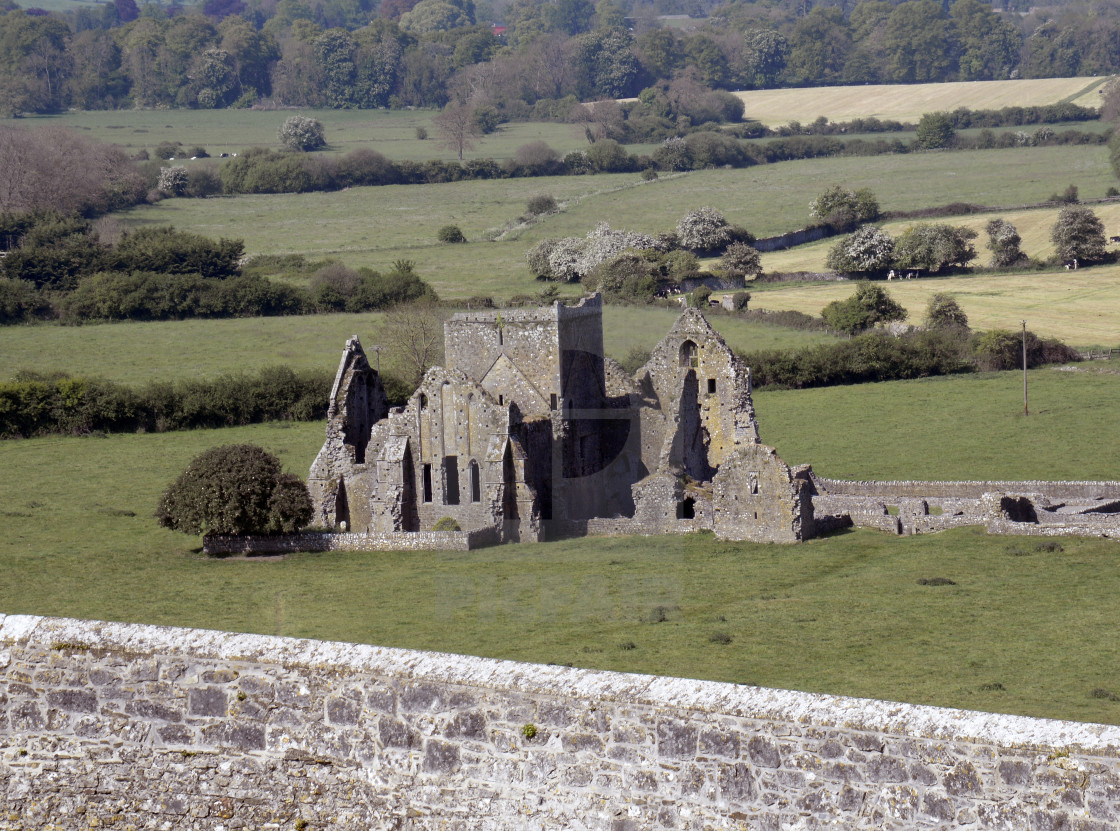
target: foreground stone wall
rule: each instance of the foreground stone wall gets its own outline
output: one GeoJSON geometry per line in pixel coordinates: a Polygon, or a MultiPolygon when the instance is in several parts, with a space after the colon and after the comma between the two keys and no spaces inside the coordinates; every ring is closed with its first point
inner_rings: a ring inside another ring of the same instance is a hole
{"type": "Polygon", "coordinates": [[[208,535],[203,540],[205,553],[213,555],[248,554],[274,554],[323,551],[466,551],[498,544],[500,540],[498,532],[490,527],[466,532],[408,532],[356,533],[306,532],[296,534],[275,536],[242,536],[208,535]]]}
{"type": "Polygon", "coordinates": [[[363,646],[157,627],[0,615],[0,829],[45,827],[511,829],[927,829],[951,827],[1104,831],[1120,823],[1120,728],[977,713],[678,679],[601,672],[363,646]]]}

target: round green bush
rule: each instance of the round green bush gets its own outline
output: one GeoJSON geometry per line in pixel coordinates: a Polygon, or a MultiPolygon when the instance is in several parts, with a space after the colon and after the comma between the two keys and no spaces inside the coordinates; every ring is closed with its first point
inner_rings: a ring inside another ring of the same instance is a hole
{"type": "Polygon", "coordinates": [[[458,532],[462,530],[458,522],[452,517],[445,516],[437,520],[431,529],[436,532],[458,532]]]}
{"type": "Polygon", "coordinates": [[[527,210],[530,215],[536,216],[553,212],[557,210],[558,206],[554,197],[549,194],[538,194],[531,197],[527,204],[527,210]]]}
{"type": "Polygon", "coordinates": [[[284,473],[278,459],[260,447],[248,443],[213,448],[196,457],[162,496],[155,515],[162,526],[190,534],[227,534],[231,535],[293,533],[309,523],[312,513],[310,497],[304,484],[294,475],[284,473]]]}
{"type": "Polygon", "coordinates": [[[467,241],[461,229],[455,225],[446,225],[439,229],[438,234],[439,241],[446,243],[462,243],[467,241]]]}

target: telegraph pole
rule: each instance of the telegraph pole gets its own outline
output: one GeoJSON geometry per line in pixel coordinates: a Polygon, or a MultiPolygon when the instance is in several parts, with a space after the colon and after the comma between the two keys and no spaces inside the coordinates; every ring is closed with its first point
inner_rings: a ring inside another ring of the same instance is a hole
{"type": "Polygon", "coordinates": [[[1023,382],[1024,416],[1029,415],[1028,403],[1027,356],[1026,322],[1021,320],[1022,328],[1022,352],[1023,382]]]}

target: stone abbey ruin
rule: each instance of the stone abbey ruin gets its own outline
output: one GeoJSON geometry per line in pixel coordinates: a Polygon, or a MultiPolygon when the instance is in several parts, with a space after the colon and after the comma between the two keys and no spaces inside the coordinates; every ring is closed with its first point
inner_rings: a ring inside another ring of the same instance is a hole
{"type": "Polygon", "coordinates": [[[215,552],[280,545],[286,549],[447,549],[583,535],[685,533],[708,529],[721,539],[792,543],[847,525],[866,526],[900,534],[929,532],[965,525],[984,525],[993,533],[1120,536],[1120,482],[853,482],[820,478],[806,465],[791,468],[761,441],[752,402],[750,373],[698,309],[686,309],[633,377],[603,353],[602,299],[594,294],[574,303],[525,310],[475,311],[455,315],[445,323],[446,367],[431,368],[405,407],[389,408],[380,379],[355,336],[347,342],[331,394],[326,441],[311,469],[309,483],[317,526],[336,529],[336,533],[304,534],[282,541],[208,539],[207,548],[215,552]],[[460,532],[440,531],[449,523],[460,532]]]}
{"type": "Polygon", "coordinates": [[[326,442],[312,468],[309,482],[317,524],[375,534],[429,531],[442,518],[451,517],[466,532],[486,532],[490,542],[524,541],[591,533],[676,533],[709,528],[727,539],[792,542],[814,535],[808,469],[791,471],[771,448],[761,445],[751,399],[750,374],[698,310],[686,309],[633,378],[603,354],[602,299],[596,294],[569,306],[559,302],[541,309],[471,312],[455,315],[444,325],[447,366],[430,369],[405,408],[388,409],[380,382],[355,337],[347,343],[331,397],[326,442]]]}

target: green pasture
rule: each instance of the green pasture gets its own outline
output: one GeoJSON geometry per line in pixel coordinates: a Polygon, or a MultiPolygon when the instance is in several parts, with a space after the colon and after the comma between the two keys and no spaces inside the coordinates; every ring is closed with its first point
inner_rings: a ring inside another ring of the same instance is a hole
{"type": "MultiPolygon", "coordinates": [[[[588,539],[460,553],[307,554],[273,558],[207,559],[198,552],[199,539],[159,529],[151,516],[159,492],[205,447],[240,441],[254,441],[277,453],[289,469],[304,476],[323,437],[322,422],[162,434],[40,439],[0,443],[0,520],[0,610],[320,638],[779,687],[1038,716],[1120,723],[1120,704],[1093,695],[1094,689],[1120,693],[1120,627],[1113,602],[1120,587],[1119,550],[1115,541],[1064,539],[1062,552],[1040,551],[1035,540],[988,537],[977,528],[906,539],[860,530],[793,547],[718,542],[709,536],[588,539]],[[956,585],[922,586],[920,578],[948,577],[956,585]]],[[[844,406],[799,392],[758,395],[764,433],[789,458],[805,459],[779,429],[823,437],[822,471],[835,472],[827,453],[844,454],[846,445],[890,445],[893,422],[881,411],[914,398],[912,385],[898,384],[895,396],[866,395],[875,385],[847,388],[844,406]],[[867,413],[879,414],[875,429],[867,429],[867,413]]],[[[1013,372],[1004,379],[946,379],[895,449],[915,475],[936,472],[912,434],[922,429],[952,437],[991,429],[991,386],[1015,388],[1013,372]],[[956,414],[953,431],[928,416],[937,408],[956,414]],[[969,384],[974,396],[951,391],[969,384]]],[[[1018,445],[1006,444],[1015,459],[985,468],[980,473],[1040,474],[1047,460],[1064,454],[1082,460],[1091,475],[1102,435],[1115,433],[1115,398],[1108,421],[1097,421],[1094,430],[1065,429],[1064,419],[1039,420],[1018,445]]],[[[1079,386],[1073,391],[1087,407],[1097,387],[1079,386]]]]}
{"type": "MultiPolygon", "coordinates": [[[[341,154],[364,146],[395,160],[456,159],[456,154],[442,144],[432,119],[439,113],[435,110],[348,110],[326,109],[277,110],[237,109],[215,110],[150,110],[82,111],[4,120],[0,123],[29,128],[48,125],[67,125],[97,140],[118,144],[132,154],[142,149],[152,152],[162,141],[180,142],[187,150],[200,145],[214,158],[223,152],[236,153],[255,145],[280,149],[278,131],[287,118],[296,113],[321,120],[329,146],[327,154],[341,154]],[[417,139],[417,127],[428,131],[428,139],[417,139]]],[[[464,152],[464,159],[491,158],[502,160],[512,157],[520,146],[542,140],[562,154],[587,147],[583,125],[539,122],[518,122],[503,125],[495,132],[475,140],[473,149],[464,152]]]]}
{"type": "Polygon", "coordinates": [[[811,463],[819,474],[840,479],[948,480],[1120,480],[1120,445],[1112,439],[1120,433],[1120,374],[1112,362],[1087,362],[1066,367],[1049,367],[1028,371],[1028,415],[1023,415],[1023,378],[1020,372],[985,373],[805,390],[757,390],[753,396],[763,442],[775,446],[787,463],[811,463]]]}
{"type": "Polygon", "coordinates": [[[248,253],[301,253],[316,258],[335,256],[349,265],[386,269],[395,259],[413,259],[420,274],[447,298],[489,293],[499,297],[539,291],[539,284],[529,275],[524,258],[529,248],[544,237],[583,235],[604,219],[614,227],[655,233],[672,229],[685,212],[707,204],[761,237],[806,226],[809,202],[830,184],[873,189],[884,210],[911,210],[959,201],[1007,207],[1037,203],[1075,183],[1084,197],[1100,196],[1115,182],[1104,147],[1048,147],[796,161],[736,170],[711,170],[665,176],[648,184],[633,174],[459,182],[445,184],[354,188],[340,192],[281,195],[257,195],[215,199],[170,199],[119,214],[125,225],[166,224],[209,235],[243,237],[248,253]],[[550,192],[562,205],[562,210],[527,228],[516,225],[530,195],[550,192]],[[469,242],[454,247],[436,241],[440,226],[459,224],[469,242]]]}
{"type": "MultiPolygon", "coordinates": [[[[128,384],[257,370],[277,363],[301,370],[335,371],[346,339],[356,333],[367,348],[380,343],[379,314],[371,313],[214,320],[112,323],[71,327],[48,325],[0,327],[0,380],[7,380],[20,369],[41,372],[65,371],[74,375],[101,377],[128,384]]],[[[607,305],[604,311],[604,334],[606,354],[621,360],[634,348],[651,349],[670,328],[678,312],[654,307],[620,307],[607,305]]],[[[796,348],[834,340],[833,336],[820,332],[804,332],[744,320],[728,315],[712,315],[711,320],[735,351],[796,348]]]]}

